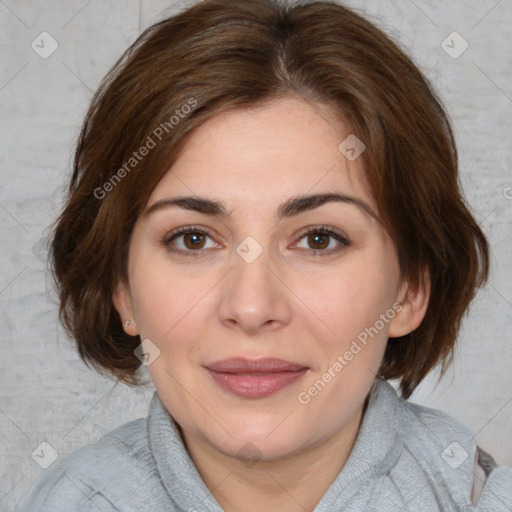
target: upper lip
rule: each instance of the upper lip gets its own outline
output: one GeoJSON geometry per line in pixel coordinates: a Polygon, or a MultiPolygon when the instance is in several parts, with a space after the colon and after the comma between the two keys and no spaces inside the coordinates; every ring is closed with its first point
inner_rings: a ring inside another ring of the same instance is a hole
{"type": "Polygon", "coordinates": [[[263,372],[270,373],[274,373],[296,371],[307,368],[307,367],[301,364],[293,363],[285,360],[274,358],[248,359],[239,357],[221,360],[205,365],[209,369],[221,373],[259,373],[263,372]]]}

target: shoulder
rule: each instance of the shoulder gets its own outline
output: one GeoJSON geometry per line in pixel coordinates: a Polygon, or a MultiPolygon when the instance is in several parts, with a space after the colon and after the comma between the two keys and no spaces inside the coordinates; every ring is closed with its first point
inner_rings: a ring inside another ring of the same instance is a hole
{"type": "MultiPolygon", "coordinates": [[[[402,400],[401,405],[403,410],[405,422],[403,433],[404,452],[402,458],[403,469],[408,466],[407,461],[416,465],[429,483],[439,503],[444,504],[442,510],[452,510],[453,505],[461,508],[474,506],[475,511],[492,510],[496,512],[510,512],[512,508],[512,467],[499,467],[489,463],[486,468],[482,467],[482,452],[477,446],[474,433],[454,418],[439,410],[402,400]]],[[[488,458],[493,462],[492,457],[488,458]]]]}
{"type": "Polygon", "coordinates": [[[407,401],[401,402],[407,427],[403,430],[405,446],[413,452],[420,450],[435,449],[442,459],[454,465],[464,461],[469,453],[463,453],[469,449],[474,453],[476,446],[474,436],[469,429],[454,418],[442,411],[407,401]],[[451,461],[452,457],[457,457],[457,461],[451,461]]]}
{"type": "Polygon", "coordinates": [[[146,419],[139,419],[123,425],[106,435],[94,444],[85,446],[75,451],[45,470],[43,475],[32,489],[23,499],[18,506],[18,512],[59,512],[101,510],[105,512],[141,510],[140,504],[151,500],[150,495],[157,501],[163,492],[148,443],[146,419]]]}

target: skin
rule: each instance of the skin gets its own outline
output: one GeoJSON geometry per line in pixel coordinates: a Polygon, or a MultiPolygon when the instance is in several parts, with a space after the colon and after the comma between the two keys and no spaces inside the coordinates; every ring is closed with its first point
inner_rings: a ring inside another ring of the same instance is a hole
{"type": "Polygon", "coordinates": [[[158,201],[180,195],[196,195],[224,202],[231,216],[226,219],[173,206],[142,214],[135,224],[129,248],[128,283],[120,282],[112,298],[122,321],[133,320],[125,331],[152,341],[161,352],[148,368],[161,401],[181,427],[185,444],[204,481],[225,511],[250,511],[266,510],[295,511],[313,510],[345,464],[355,440],[363,414],[363,406],[381,362],[388,338],[409,333],[421,323],[428,303],[429,285],[415,289],[401,279],[396,248],[378,220],[353,204],[333,201],[288,218],[277,219],[277,206],[298,195],[338,192],[362,201],[378,216],[376,205],[364,181],[360,160],[348,161],[337,147],[351,129],[330,116],[328,108],[290,95],[254,108],[223,113],[209,120],[194,133],[181,156],[155,188],[147,204],[148,208],[158,201]],[[251,399],[235,396],[217,386],[203,365],[226,358],[243,356],[249,358],[275,357],[308,365],[308,373],[291,385],[266,398],[251,399]],[[305,406],[297,399],[348,350],[352,341],[398,301],[403,304],[400,312],[305,406]],[[325,226],[343,233],[350,243],[346,246],[332,237],[303,236],[304,228],[325,226]],[[235,249],[250,235],[264,251],[250,264],[235,249]],[[180,235],[167,246],[163,240],[175,229],[192,225],[208,234],[206,238],[180,235]],[[249,441],[257,459],[253,465],[245,464],[238,452],[249,441]],[[188,251],[189,256],[168,250],[188,251]]]}

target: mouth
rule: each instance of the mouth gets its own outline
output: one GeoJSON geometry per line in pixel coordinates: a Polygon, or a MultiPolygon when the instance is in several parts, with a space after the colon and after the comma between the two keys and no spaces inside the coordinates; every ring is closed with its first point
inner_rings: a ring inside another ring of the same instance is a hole
{"type": "Polygon", "coordinates": [[[205,368],[209,373],[216,384],[226,391],[245,398],[263,398],[273,394],[297,381],[308,372],[309,367],[299,364],[279,359],[271,358],[253,360],[241,358],[232,358],[208,364],[205,368]]]}

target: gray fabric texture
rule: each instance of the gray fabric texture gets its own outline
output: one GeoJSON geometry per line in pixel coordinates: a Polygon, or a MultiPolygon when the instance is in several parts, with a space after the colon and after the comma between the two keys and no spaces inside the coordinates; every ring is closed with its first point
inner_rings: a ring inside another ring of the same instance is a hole
{"type": "MultiPolygon", "coordinates": [[[[370,394],[369,404],[362,421],[356,442],[345,465],[315,508],[314,512],[344,511],[349,512],[508,512],[512,511],[512,467],[496,467],[489,473],[477,505],[471,503],[474,474],[474,464],[477,447],[472,433],[454,419],[439,411],[401,400],[391,385],[383,380],[376,380],[370,394]]],[[[162,404],[156,391],[146,418],[133,421],[114,430],[94,444],[83,447],[51,466],[18,506],[17,512],[99,512],[223,512],[202,480],[184,445],[178,426],[162,404]]]]}

